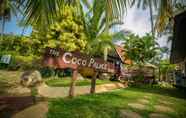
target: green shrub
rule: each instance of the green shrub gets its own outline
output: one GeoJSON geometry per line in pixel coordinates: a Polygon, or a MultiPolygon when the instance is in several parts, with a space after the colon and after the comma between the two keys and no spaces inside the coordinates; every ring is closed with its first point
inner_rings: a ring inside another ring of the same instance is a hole
{"type": "Polygon", "coordinates": [[[173,88],[173,85],[167,82],[158,82],[157,84],[153,85],[153,88],[173,88]]]}
{"type": "Polygon", "coordinates": [[[41,64],[40,65],[39,57],[33,56],[19,56],[15,55],[17,56],[12,56],[11,61],[7,68],[7,69],[12,70],[17,70],[19,69],[24,70],[28,70],[39,69],[41,64]]]}
{"type": "Polygon", "coordinates": [[[42,69],[41,67],[40,72],[43,78],[48,78],[55,75],[55,73],[54,69],[47,67],[43,68],[42,69]]]}
{"type": "Polygon", "coordinates": [[[0,64],[0,69],[5,69],[9,66],[7,64],[1,63],[0,64]]]}
{"type": "Polygon", "coordinates": [[[64,76],[72,76],[72,72],[73,74],[72,70],[72,69],[67,68],[69,69],[64,69],[64,76]]]}
{"type": "Polygon", "coordinates": [[[142,75],[139,75],[135,76],[132,78],[134,82],[143,82],[144,80],[144,76],[142,75]]]}
{"type": "Polygon", "coordinates": [[[65,76],[64,70],[60,69],[56,69],[55,72],[55,76],[56,74],[59,78],[60,76],[60,78],[65,76]]]}
{"type": "Polygon", "coordinates": [[[20,65],[21,66],[18,62],[15,57],[12,57],[11,60],[10,64],[7,66],[8,71],[9,70],[16,70],[20,69],[20,65]]]}

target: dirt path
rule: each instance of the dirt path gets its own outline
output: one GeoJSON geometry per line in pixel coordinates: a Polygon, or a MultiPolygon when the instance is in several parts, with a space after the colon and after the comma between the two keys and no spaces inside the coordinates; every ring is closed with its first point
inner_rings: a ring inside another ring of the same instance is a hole
{"type": "MultiPolygon", "coordinates": [[[[68,96],[69,88],[70,87],[50,87],[45,84],[42,84],[42,85],[38,87],[38,94],[44,97],[51,98],[62,97],[66,97],[68,96]]],[[[97,85],[96,88],[96,93],[104,92],[116,89],[125,88],[125,86],[123,84],[119,83],[112,83],[114,84],[109,84],[97,85]]],[[[90,86],[76,86],[75,89],[75,95],[79,95],[86,94],[90,93],[90,86]]]]}
{"type": "Polygon", "coordinates": [[[48,111],[48,102],[41,102],[37,104],[27,108],[20,112],[14,115],[12,118],[46,118],[46,114],[48,111]]]}

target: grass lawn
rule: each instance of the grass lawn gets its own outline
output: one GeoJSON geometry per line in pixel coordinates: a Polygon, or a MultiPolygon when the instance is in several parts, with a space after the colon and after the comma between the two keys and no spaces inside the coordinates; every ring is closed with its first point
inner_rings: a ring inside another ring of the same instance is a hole
{"type": "MultiPolygon", "coordinates": [[[[71,82],[71,78],[69,77],[65,77],[61,79],[49,79],[45,80],[45,82],[48,86],[59,87],[69,87],[71,82]]],[[[89,79],[85,79],[83,80],[76,80],[76,86],[86,86],[91,85],[91,80],[89,79]]],[[[104,84],[113,83],[113,81],[107,80],[98,80],[97,78],[96,83],[96,85],[104,84]]]]}
{"type": "Polygon", "coordinates": [[[165,89],[155,88],[155,89],[147,87],[128,87],[130,88],[118,90],[110,92],[91,95],[84,95],[76,97],[72,99],[67,98],[63,98],[53,99],[49,101],[49,105],[48,118],[120,118],[121,116],[121,110],[128,110],[133,111],[145,118],[148,118],[151,113],[160,113],[166,115],[171,118],[185,118],[186,114],[186,94],[179,90],[175,89],[165,89]],[[150,102],[145,104],[143,103],[145,105],[145,109],[140,109],[129,106],[129,103],[140,103],[140,99],[145,99],[150,102]],[[167,107],[173,110],[174,111],[170,111],[166,112],[156,108],[157,105],[162,105],[167,107]]]}

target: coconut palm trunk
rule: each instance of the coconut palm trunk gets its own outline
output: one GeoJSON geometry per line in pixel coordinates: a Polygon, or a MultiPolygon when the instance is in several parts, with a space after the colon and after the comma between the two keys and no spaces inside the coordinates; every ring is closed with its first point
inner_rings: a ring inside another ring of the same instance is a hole
{"type": "Polygon", "coordinates": [[[152,6],[153,8],[151,1],[152,0],[148,0],[149,4],[150,17],[151,27],[151,31],[153,38],[155,35],[154,28],[153,15],[153,10],[152,6]]]}
{"type": "Polygon", "coordinates": [[[6,22],[4,16],[3,16],[2,20],[1,33],[1,40],[3,40],[4,36],[5,23],[6,22]]]}

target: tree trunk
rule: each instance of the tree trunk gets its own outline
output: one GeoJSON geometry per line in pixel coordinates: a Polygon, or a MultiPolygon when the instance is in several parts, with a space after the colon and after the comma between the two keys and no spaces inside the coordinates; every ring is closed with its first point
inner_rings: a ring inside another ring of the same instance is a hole
{"type": "Polygon", "coordinates": [[[104,61],[107,61],[108,53],[108,49],[109,48],[105,47],[104,52],[104,61]]]}
{"type": "Polygon", "coordinates": [[[1,29],[2,27],[1,32],[1,40],[3,40],[4,36],[5,23],[6,22],[4,16],[2,18],[2,24],[1,29]]]}
{"type": "Polygon", "coordinates": [[[160,63],[158,69],[158,73],[159,77],[158,75],[159,79],[158,77],[160,83],[161,79],[161,75],[160,68],[160,63]]]}
{"type": "Polygon", "coordinates": [[[73,72],[73,77],[72,78],[70,87],[69,92],[69,97],[74,97],[75,95],[75,91],[74,93],[75,87],[75,82],[77,79],[78,72],[79,71],[75,70],[73,72]]]}
{"type": "Polygon", "coordinates": [[[91,87],[90,92],[91,94],[95,93],[96,83],[96,81],[98,73],[97,71],[94,76],[91,80],[91,87]]]}
{"type": "Polygon", "coordinates": [[[153,15],[153,12],[151,0],[148,0],[149,4],[150,17],[151,21],[150,19],[151,23],[151,31],[153,38],[155,36],[154,29],[153,15]]]}

